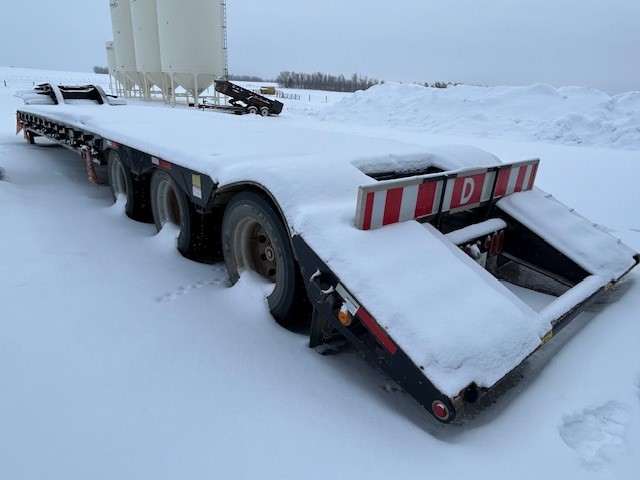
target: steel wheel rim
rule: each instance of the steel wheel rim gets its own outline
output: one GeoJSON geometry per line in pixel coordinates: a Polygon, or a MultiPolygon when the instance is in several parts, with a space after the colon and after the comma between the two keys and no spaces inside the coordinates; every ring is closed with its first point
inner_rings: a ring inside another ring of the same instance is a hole
{"type": "Polygon", "coordinates": [[[158,216],[162,227],[167,223],[171,223],[179,227],[181,223],[181,218],[179,205],[177,196],[171,184],[167,181],[163,179],[158,186],[156,196],[158,211],[158,216]]]}
{"type": "Polygon", "coordinates": [[[272,283],[276,283],[277,277],[277,254],[272,242],[271,238],[262,224],[256,220],[251,218],[246,218],[238,224],[234,233],[235,241],[233,243],[236,247],[236,257],[239,261],[238,268],[248,268],[254,271],[267,280],[272,283]]]}
{"type": "Polygon", "coordinates": [[[113,191],[117,199],[119,195],[127,196],[128,191],[124,168],[119,158],[114,160],[111,166],[111,179],[113,191]]]}

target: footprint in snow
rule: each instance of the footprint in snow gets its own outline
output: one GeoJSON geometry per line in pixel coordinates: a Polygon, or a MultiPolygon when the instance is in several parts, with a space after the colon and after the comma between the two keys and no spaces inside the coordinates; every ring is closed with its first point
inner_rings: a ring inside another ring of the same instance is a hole
{"type": "Polygon", "coordinates": [[[164,294],[155,298],[157,302],[171,301],[194,290],[211,285],[219,285],[228,283],[228,276],[225,267],[220,265],[213,265],[213,278],[209,281],[200,281],[187,286],[181,286],[170,292],[164,294]]]}
{"type": "Polygon", "coordinates": [[[186,286],[181,286],[172,292],[166,293],[154,299],[159,302],[171,301],[196,289],[198,289],[208,285],[215,285],[221,283],[221,280],[216,279],[216,280],[208,282],[198,282],[194,284],[186,286]]]}
{"type": "Polygon", "coordinates": [[[577,414],[563,416],[563,423],[559,428],[559,433],[563,441],[580,455],[584,463],[589,469],[597,471],[609,461],[610,453],[623,443],[630,419],[630,415],[625,406],[618,402],[610,401],[599,407],[586,409],[577,414]]]}

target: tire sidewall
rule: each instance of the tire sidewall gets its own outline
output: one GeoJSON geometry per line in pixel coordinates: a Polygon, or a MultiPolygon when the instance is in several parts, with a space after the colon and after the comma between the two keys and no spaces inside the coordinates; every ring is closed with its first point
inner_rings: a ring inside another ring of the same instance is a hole
{"type": "Polygon", "coordinates": [[[119,168],[122,174],[124,181],[126,190],[125,194],[126,198],[125,212],[129,217],[133,217],[134,201],[134,192],[130,169],[125,161],[126,153],[121,153],[114,150],[110,150],[108,156],[108,177],[110,189],[113,201],[117,203],[117,193],[114,184],[116,180],[114,177],[114,170],[119,168]]]}
{"type": "Polygon", "coordinates": [[[186,196],[173,179],[168,173],[162,170],[156,170],[151,177],[150,191],[152,215],[158,232],[162,229],[163,225],[160,216],[160,210],[158,202],[158,189],[162,182],[168,182],[171,186],[176,197],[180,215],[180,225],[178,225],[180,232],[177,239],[177,246],[181,253],[187,253],[191,230],[191,219],[189,205],[186,196]]]}

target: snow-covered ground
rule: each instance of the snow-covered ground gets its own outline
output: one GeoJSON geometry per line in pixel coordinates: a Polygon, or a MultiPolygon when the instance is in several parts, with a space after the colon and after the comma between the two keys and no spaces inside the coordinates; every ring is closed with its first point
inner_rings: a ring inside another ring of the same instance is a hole
{"type": "MultiPolygon", "coordinates": [[[[268,314],[259,284],[244,278],[231,289],[223,265],[199,265],[178,255],[170,232],[126,219],[120,205],[111,205],[109,189],[91,187],[78,155],[58,147],[30,147],[13,134],[15,109],[23,103],[12,92],[45,81],[109,84],[107,76],[0,68],[0,166],[5,172],[0,191],[0,479],[73,478],[387,478],[490,478],[637,479],[640,471],[640,272],[633,271],[611,296],[617,299],[584,313],[520,369],[521,380],[458,424],[442,426],[354,352],[324,358],[306,347],[307,338],[278,327],[268,314]]],[[[640,249],[640,92],[612,96],[582,88],[553,89],[547,86],[490,88],[462,87],[438,91],[410,85],[389,84],[352,95],[309,92],[312,98],[288,101],[281,117],[260,120],[321,130],[344,131],[377,138],[392,138],[426,146],[445,143],[478,145],[507,161],[541,157],[537,184],[590,219],[604,225],[633,248],[640,249]]]]}

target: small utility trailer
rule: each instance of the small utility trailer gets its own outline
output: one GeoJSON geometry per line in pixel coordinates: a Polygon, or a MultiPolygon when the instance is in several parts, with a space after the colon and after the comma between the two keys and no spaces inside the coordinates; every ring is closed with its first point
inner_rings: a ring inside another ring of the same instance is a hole
{"type": "Polygon", "coordinates": [[[505,163],[483,150],[465,146],[423,147],[383,139],[365,138],[255,121],[242,116],[213,116],[190,110],[115,105],[98,88],[41,86],[23,95],[27,104],[16,112],[17,128],[30,143],[43,136],[83,155],[91,179],[94,165],[106,165],[113,198],[124,197],[127,215],[136,220],[154,222],[159,230],[168,222],[178,225],[177,247],[186,257],[224,262],[233,283],[249,268],[274,284],[266,302],[275,320],[285,326],[310,320],[310,345],[323,353],[349,343],[358,348],[440,421],[451,422],[465,405],[477,401],[586,307],[615,284],[640,262],[640,255],[602,229],[533,185],[540,162],[536,159],[505,163]],[[511,284],[553,295],[543,308],[534,308],[519,298],[511,284]]]}
{"type": "Polygon", "coordinates": [[[276,115],[280,114],[283,108],[283,104],[279,101],[270,99],[264,96],[226,80],[215,80],[215,90],[231,98],[229,105],[219,105],[203,102],[198,106],[202,109],[216,109],[238,114],[252,113],[253,114],[259,114],[263,116],[276,115]]]}

